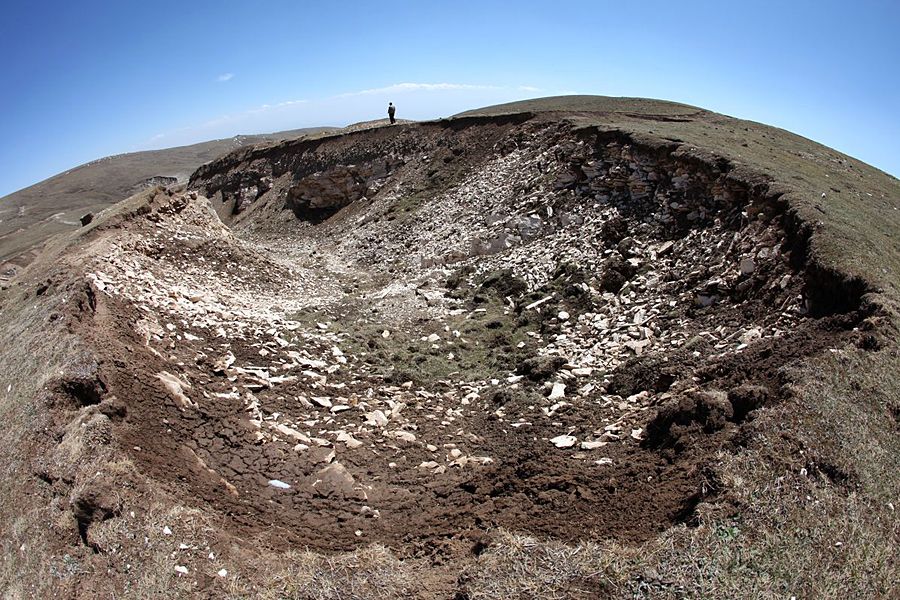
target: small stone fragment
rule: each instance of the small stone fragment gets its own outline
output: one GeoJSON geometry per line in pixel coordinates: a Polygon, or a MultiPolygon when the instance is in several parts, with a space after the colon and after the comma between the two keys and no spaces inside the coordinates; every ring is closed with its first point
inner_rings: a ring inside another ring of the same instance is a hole
{"type": "Polygon", "coordinates": [[[416,441],[416,437],[413,433],[401,430],[398,430],[387,433],[390,437],[411,443],[416,441]]]}
{"type": "Polygon", "coordinates": [[[583,441],[580,446],[582,450],[594,450],[605,446],[608,442],[596,440],[594,441],[583,441]]]}
{"type": "Polygon", "coordinates": [[[569,435],[561,435],[549,440],[558,448],[569,448],[575,445],[577,441],[576,437],[569,435]]]}
{"type": "Polygon", "coordinates": [[[311,397],[311,400],[315,403],[324,408],[331,408],[332,404],[331,400],[327,397],[311,397]]]}
{"type": "Polygon", "coordinates": [[[752,258],[746,257],[741,260],[739,264],[740,273],[743,275],[749,275],[753,273],[756,267],[755,262],[752,258]]]}
{"type": "Polygon", "coordinates": [[[557,400],[565,397],[566,385],[559,382],[554,383],[550,394],[548,397],[549,400],[557,400]]]}
{"type": "Polygon", "coordinates": [[[380,409],[376,409],[376,410],[365,414],[367,424],[372,426],[383,427],[388,424],[388,419],[384,412],[380,409]]]}
{"type": "Polygon", "coordinates": [[[355,438],[350,434],[345,432],[340,432],[336,438],[338,442],[344,443],[347,447],[352,449],[357,448],[363,445],[363,443],[355,438]]]}

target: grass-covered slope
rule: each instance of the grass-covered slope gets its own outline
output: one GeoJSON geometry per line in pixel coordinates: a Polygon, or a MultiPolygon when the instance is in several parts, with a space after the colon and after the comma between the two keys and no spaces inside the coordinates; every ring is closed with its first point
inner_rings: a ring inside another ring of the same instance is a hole
{"type": "MultiPolygon", "coordinates": [[[[246,145],[265,141],[294,138],[326,131],[333,128],[309,128],[267,134],[240,136],[167,149],[122,154],[98,159],[64,172],[24,189],[0,198],[0,264],[17,256],[41,244],[51,235],[80,226],[79,219],[86,213],[99,210],[123,199],[146,187],[175,181],[184,182],[197,167],[227,152],[246,145]]],[[[27,263],[31,256],[19,258],[18,263],[27,263]]]]}

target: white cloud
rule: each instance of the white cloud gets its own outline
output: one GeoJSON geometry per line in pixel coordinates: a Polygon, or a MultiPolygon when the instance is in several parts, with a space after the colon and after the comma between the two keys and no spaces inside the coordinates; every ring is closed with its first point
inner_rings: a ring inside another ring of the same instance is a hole
{"type": "Polygon", "coordinates": [[[281,102],[274,104],[264,104],[256,108],[245,111],[246,114],[256,114],[279,109],[307,103],[308,101],[304,99],[299,99],[297,100],[290,100],[281,102]]]}
{"type": "Polygon", "coordinates": [[[391,93],[400,93],[418,91],[440,91],[463,90],[500,90],[505,88],[498,86],[469,84],[447,83],[399,83],[384,87],[344,93],[333,96],[336,98],[342,98],[356,96],[391,93]]]}
{"type": "Polygon", "coordinates": [[[234,77],[234,73],[226,73],[219,75],[216,79],[217,82],[226,82],[230,80],[234,77]]]}
{"type": "MultiPolygon", "coordinates": [[[[492,85],[439,82],[405,82],[330,96],[307,99],[291,99],[266,103],[219,115],[194,125],[160,133],[148,140],[143,146],[159,147],[186,144],[211,139],[228,137],[240,133],[255,133],[325,125],[339,125],[385,117],[378,97],[393,96],[390,100],[402,102],[403,118],[417,120],[430,119],[453,114],[476,107],[508,102],[551,92],[544,89],[529,85],[492,85]]],[[[228,81],[234,75],[229,73],[218,77],[219,81],[228,81]]]]}

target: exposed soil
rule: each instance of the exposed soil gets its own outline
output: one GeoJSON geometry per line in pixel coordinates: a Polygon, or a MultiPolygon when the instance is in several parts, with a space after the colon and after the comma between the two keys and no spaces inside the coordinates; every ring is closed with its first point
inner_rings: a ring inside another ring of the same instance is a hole
{"type": "MultiPolygon", "coordinates": [[[[710,466],[759,407],[785,397],[785,365],[865,337],[852,329],[863,317],[855,284],[811,276],[803,233],[796,230],[764,183],[734,181],[726,164],[677,158],[673,147],[643,147],[614,133],[573,131],[565,125],[520,117],[369,130],[339,138],[278,144],[241,152],[201,168],[188,191],[159,191],[124,225],[98,225],[95,260],[86,267],[91,296],[70,326],[91,341],[99,366],[95,379],[64,384],[82,406],[108,402],[120,408],[112,431],[135,465],[186,503],[214,510],[241,536],[263,536],[273,546],[343,551],[379,541],[408,556],[446,557],[478,551],[484,532],[496,527],[566,540],[610,538],[637,543],[676,523],[691,523],[696,505],[718,491],[710,466]],[[313,173],[317,190],[352,176],[354,199],[312,215],[295,207],[313,173]],[[220,225],[213,208],[234,228],[220,225]]],[[[99,495],[75,504],[85,541],[90,523],[115,514],[99,495]]]]}

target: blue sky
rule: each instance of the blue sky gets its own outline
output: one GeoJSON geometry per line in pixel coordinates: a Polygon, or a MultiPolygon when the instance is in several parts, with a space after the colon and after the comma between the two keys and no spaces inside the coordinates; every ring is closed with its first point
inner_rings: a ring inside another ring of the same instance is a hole
{"type": "Polygon", "coordinates": [[[243,133],[256,133],[319,125],[340,125],[382,117],[389,99],[398,105],[398,118],[426,119],[514,99],[569,93],[654,97],[678,101],[790,129],[900,176],[900,1],[702,2],[698,1],[586,2],[383,0],[376,2],[279,1],[31,2],[9,0],[0,21],[0,135],[0,196],[79,164],[110,154],[185,144],[243,133]]]}

